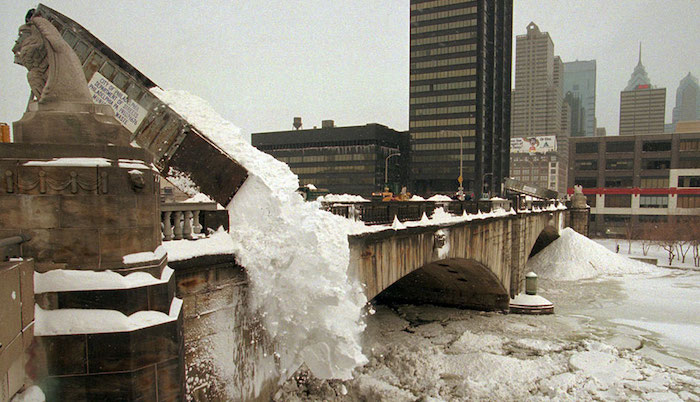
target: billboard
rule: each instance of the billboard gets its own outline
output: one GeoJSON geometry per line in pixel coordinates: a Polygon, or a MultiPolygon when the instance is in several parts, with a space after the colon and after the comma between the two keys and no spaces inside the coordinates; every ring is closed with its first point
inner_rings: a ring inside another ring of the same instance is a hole
{"type": "Polygon", "coordinates": [[[535,137],[521,137],[511,138],[510,151],[512,153],[528,153],[530,154],[552,152],[557,150],[556,136],[537,136],[535,137]]]}

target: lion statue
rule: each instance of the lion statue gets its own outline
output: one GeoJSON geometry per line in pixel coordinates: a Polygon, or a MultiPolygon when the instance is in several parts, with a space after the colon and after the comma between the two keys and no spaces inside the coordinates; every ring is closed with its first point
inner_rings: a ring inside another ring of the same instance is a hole
{"type": "Polygon", "coordinates": [[[25,24],[20,26],[18,37],[12,50],[15,56],[14,62],[28,69],[27,77],[31,90],[29,104],[36,102],[40,104],[57,102],[92,103],[92,97],[88,89],[81,63],[74,51],[65,41],[55,27],[47,20],[35,14],[34,10],[30,10],[25,19],[25,24]]]}

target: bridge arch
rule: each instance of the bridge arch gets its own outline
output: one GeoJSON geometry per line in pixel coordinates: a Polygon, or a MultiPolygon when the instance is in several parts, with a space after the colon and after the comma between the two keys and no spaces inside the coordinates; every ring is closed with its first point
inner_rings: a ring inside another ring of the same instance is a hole
{"type": "Polygon", "coordinates": [[[528,255],[528,259],[530,259],[541,251],[547,246],[560,237],[559,230],[558,228],[551,224],[549,224],[544,227],[535,240],[531,247],[528,255]]]}
{"type": "Polygon", "coordinates": [[[424,303],[482,310],[504,310],[508,309],[509,295],[501,280],[490,269],[474,259],[458,258],[446,258],[441,260],[431,262],[411,272],[398,280],[379,293],[374,299],[380,302],[403,303],[424,303]]]}

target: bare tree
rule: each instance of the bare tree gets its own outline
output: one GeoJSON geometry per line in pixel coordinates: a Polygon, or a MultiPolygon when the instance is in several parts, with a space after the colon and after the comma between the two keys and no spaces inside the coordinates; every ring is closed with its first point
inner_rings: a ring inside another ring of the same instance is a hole
{"type": "Polygon", "coordinates": [[[700,224],[697,222],[694,224],[689,225],[691,235],[690,242],[693,254],[694,267],[700,267],[700,224]]]}
{"type": "Polygon", "coordinates": [[[640,237],[643,255],[646,257],[651,247],[654,243],[656,238],[655,228],[657,226],[650,222],[640,224],[640,237]]]}
{"type": "Polygon", "coordinates": [[[656,243],[666,251],[667,251],[669,260],[669,265],[672,265],[673,260],[677,257],[677,246],[679,242],[678,237],[679,239],[678,227],[671,223],[665,223],[658,225],[657,233],[658,237],[656,243]]]}
{"type": "Polygon", "coordinates": [[[628,254],[631,254],[631,247],[632,241],[638,237],[639,228],[638,224],[632,222],[632,216],[630,219],[626,221],[625,226],[625,238],[628,244],[628,254]]]}
{"type": "MultiPolygon", "coordinates": [[[[679,256],[681,259],[681,263],[685,263],[685,259],[688,252],[692,247],[691,240],[688,238],[681,238],[678,242],[678,246],[679,256]]],[[[685,237],[687,236],[682,236],[685,237]]]]}

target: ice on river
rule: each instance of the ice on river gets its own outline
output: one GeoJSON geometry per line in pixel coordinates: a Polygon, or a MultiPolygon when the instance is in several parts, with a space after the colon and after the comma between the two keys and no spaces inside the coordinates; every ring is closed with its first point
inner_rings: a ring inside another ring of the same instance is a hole
{"type": "Polygon", "coordinates": [[[274,396],[277,401],[315,400],[440,401],[484,400],[607,400],[700,401],[700,352],[697,347],[700,288],[700,272],[664,270],[625,258],[570,230],[564,230],[561,237],[533,258],[531,268],[541,274],[540,293],[555,303],[555,315],[533,316],[481,312],[430,306],[376,306],[376,314],[368,316],[363,345],[370,362],[354,371],[354,379],[347,381],[321,381],[301,370],[274,396]]]}
{"type": "Polygon", "coordinates": [[[642,345],[638,342],[617,342],[617,347],[590,333],[583,334],[577,322],[567,317],[509,315],[427,306],[376,306],[376,314],[368,317],[365,335],[365,348],[370,360],[368,364],[356,370],[354,379],[345,382],[317,380],[302,370],[289,380],[274,398],[279,401],[318,400],[352,401],[357,400],[389,401],[520,400],[698,400],[700,385],[696,370],[685,371],[658,364],[640,355],[636,349],[642,345]]]}

